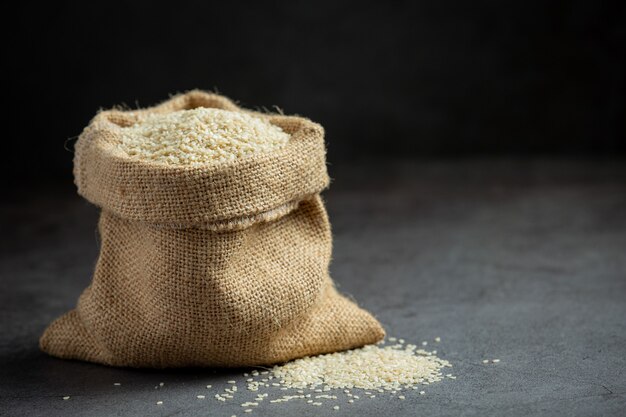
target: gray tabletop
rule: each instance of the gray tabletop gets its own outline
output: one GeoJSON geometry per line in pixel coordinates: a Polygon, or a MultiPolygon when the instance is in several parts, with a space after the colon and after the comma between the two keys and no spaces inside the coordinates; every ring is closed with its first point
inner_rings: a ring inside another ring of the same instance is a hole
{"type": "MultiPolygon", "coordinates": [[[[325,194],[335,237],[331,271],[339,289],[380,318],[388,333],[414,343],[441,337],[437,354],[452,363],[456,378],[428,386],[425,396],[409,391],[404,402],[386,394],[349,404],[340,397],[341,408],[335,412],[330,401],[321,408],[294,401],[282,404],[261,403],[249,416],[302,415],[427,416],[460,415],[561,415],[565,416],[624,415],[626,408],[626,161],[542,160],[497,159],[485,160],[371,162],[330,167],[334,185],[325,194]],[[482,364],[482,359],[501,359],[497,364],[482,364]]],[[[96,226],[97,210],[79,198],[68,185],[56,187],[35,187],[12,193],[1,205],[0,302],[0,415],[90,416],[185,415],[218,416],[245,415],[239,404],[254,397],[244,389],[235,402],[217,402],[212,396],[234,378],[243,387],[243,370],[188,369],[167,371],[120,369],[52,358],[38,352],[37,339],[49,321],[74,306],[79,294],[88,285],[97,254],[96,226]]],[[[285,395],[285,391],[267,389],[271,396],[285,395]]]]}

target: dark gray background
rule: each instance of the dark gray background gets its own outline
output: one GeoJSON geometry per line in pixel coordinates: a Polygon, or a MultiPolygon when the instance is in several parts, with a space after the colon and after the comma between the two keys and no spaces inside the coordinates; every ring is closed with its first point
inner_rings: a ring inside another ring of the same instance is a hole
{"type": "Polygon", "coordinates": [[[279,105],[287,114],[299,113],[325,125],[332,186],[325,194],[335,239],[331,272],[339,288],[377,316],[390,334],[414,343],[440,336],[439,355],[451,361],[457,378],[428,387],[426,396],[408,394],[404,402],[380,398],[332,411],[330,402],[320,409],[295,404],[255,409],[254,415],[473,416],[619,416],[626,407],[626,126],[625,122],[626,18],[623,1],[474,1],[401,2],[99,2],[18,3],[2,14],[18,27],[4,26],[3,79],[6,101],[2,169],[4,184],[0,205],[0,415],[23,416],[243,415],[241,406],[217,403],[211,396],[238,372],[200,369],[165,371],[117,369],[48,357],[37,349],[37,340],[49,322],[75,305],[78,295],[89,284],[98,253],[96,234],[97,209],[76,195],[71,176],[72,142],[100,107],[151,105],[180,90],[216,88],[248,107],[279,105]],[[482,365],[484,358],[501,358],[499,365],[482,365]]]}
{"type": "Polygon", "coordinates": [[[445,0],[382,2],[356,1],[301,1],[267,2],[209,1],[161,3],[157,1],[18,3],[7,16],[19,26],[6,33],[4,70],[9,112],[4,129],[10,157],[0,166],[18,178],[57,178],[70,182],[71,154],[63,149],[64,140],[77,136],[97,110],[121,104],[147,106],[164,99],[171,93],[195,88],[216,89],[250,107],[278,105],[288,113],[303,114],[325,125],[332,164],[374,155],[397,156],[492,154],[623,154],[626,150],[625,98],[626,50],[626,9],[621,1],[476,1],[445,0]],[[20,156],[26,153],[35,160],[36,170],[20,156]]]}
{"type": "MultiPolygon", "coordinates": [[[[320,409],[295,400],[285,404],[261,404],[250,416],[308,416],[623,416],[626,405],[626,162],[562,160],[480,159],[461,162],[417,160],[357,164],[336,166],[336,181],[325,195],[335,236],[331,273],[341,292],[352,296],[380,319],[388,333],[415,343],[441,336],[437,355],[450,361],[458,378],[425,387],[426,396],[409,391],[404,402],[386,394],[349,404],[340,392],[341,401],[326,401],[320,409]],[[482,359],[501,358],[500,364],[482,365],[482,359]]],[[[24,193],[0,208],[5,245],[0,258],[0,382],[0,415],[28,416],[244,416],[240,404],[254,397],[244,390],[242,372],[193,369],[170,371],[118,369],[48,357],[37,349],[37,339],[49,322],[75,305],[78,295],[89,283],[98,249],[95,228],[98,211],[74,194],[50,188],[36,194],[24,193]],[[237,379],[240,390],[235,401],[224,404],[212,398],[231,379],[237,379]],[[164,381],[164,389],[153,388],[164,381]]],[[[289,393],[275,389],[268,391],[273,399],[289,393]]]]}

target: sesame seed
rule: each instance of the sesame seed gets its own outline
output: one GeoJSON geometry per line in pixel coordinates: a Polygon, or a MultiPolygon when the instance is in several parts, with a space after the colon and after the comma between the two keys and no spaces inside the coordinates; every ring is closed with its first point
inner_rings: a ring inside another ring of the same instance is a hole
{"type": "Polygon", "coordinates": [[[489,363],[489,360],[486,359],[481,361],[483,362],[481,363],[485,364],[489,363]]]}
{"type": "Polygon", "coordinates": [[[65,400],[69,400],[70,398],[70,396],[65,396],[61,399],[65,400]]]}
{"type": "Polygon", "coordinates": [[[246,413],[251,413],[252,411],[252,409],[247,409],[243,411],[246,413]]]}
{"type": "MultiPolygon", "coordinates": [[[[360,397],[350,391],[359,388],[368,397],[374,399],[378,394],[387,392],[399,400],[406,400],[403,390],[419,390],[421,385],[427,385],[440,381],[444,378],[443,369],[451,366],[449,362],[435,356],[436,351],[430,352],[411,344],[404,345],[404,340],[400,339],[400,343],[391,345],[377,344],[351,350],[303,358],[275,366],[268,371],[263,371],[266,376],[262,381],[247,377],[245,386],[248,390],[257,392],[264,387],[277,388],[281,390],[294,390],[279,398],[268,400],[271,405],[301,399],[304,403],[321,407],[323,398],[337,403],[338,395],[333,395],[341,392],[347,397],[344,403],[353,404],[360,397]]],[[[258,392],[254,401],[240,403],[240,406],[250,412],[270,394],[258,392]]],[[[224,389],[222,395],[216,395],[217,401],[226,401],[227,398],[232,399],[237,390],[237,384],[224,389]]],[[[259,371],[252,371],[252,376],[259,376],[259,371]]],[[[451,374],[447,374],[447,378],[457,378],[451,374]]],[[[331,408],[340,407],[331,403],[331,408]]],[[[419,391],[422,396],[426,391],[419,391]]],[[[232,384],[236,381],[227,381],[232,384]]]]}
{"type": "Polygon", "coordinates": [[[420,395],[424,395],[425,393],[425,391],[420,391],[419,393],[420,395]]]}
{"type": "Polygon", "coordinates": [[[163,403],[163,401],[157,401],[156,404],[158,405],[162,405],[163,403]]]}
{"type": "Polygon", "coordinates": [[[334,410],[338,410],[341,408],[338,406],[334,406],[333,408],[334,410]]]}
{"type": "Polygon", "coordinates": [[[500,359],[493,359],[492,362],[495,363],[499,363],[500,361],[500,359]]]}
{"type": "Polygon", "coordinates": [[[212,108],[196,108],[189,110],[183,110],[162,114],[149,114],[140,116],[137,123],[129,127],[123,127],[118,149],[130,157],[153,161],[170,165],[194,165],[226,161],[248,156],[260,152],[283,148],[291,137],[277,126],[271,124],[268,120],[241,112],[236,112],[212,108]]]}
{"type": "Polygon", "coordinates": [[[441,342],[441,338],[439,337],[435,337],[435,342],[439,342],[437,343],[441,342]]]}
{"type": "Polygon", "coordinates": [[[197,398],[199,399],[203,399],[206,397],[203,395],[197,395],[197,398]]]}
{"type": "Polygon", "coordinates": [[[229,384],[236,384],[236,381],[232,380],[226,382],[229,384]]]}
{"type": "Polygon", "coordinates": [[[159,385],[159,386],[163,387],[164,386],[164,382],[160,382],[159,385]]]}
{"type": "Polygon", "coordinates": [[[121,383],[117,382],[113,383],[114,386],[121,386],[121,383]]]}
{"type": "Polygon", "coordinates": [[[207,385],[206,388],[208,389],[212,388],[212,385],[207,385]]]}

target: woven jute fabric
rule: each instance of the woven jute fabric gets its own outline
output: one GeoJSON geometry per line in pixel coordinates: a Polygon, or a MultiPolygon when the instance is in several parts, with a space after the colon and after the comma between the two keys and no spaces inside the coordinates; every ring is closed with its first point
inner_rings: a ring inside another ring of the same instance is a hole
{"type": "Polygon", "coordinates": [[[292,135],[286,147],[270,153],[262,153],[230,162],[198,167],[168,166],[127,157],[118,148],[122,127],[132,125],[143,112],[163,113],[200,106],[247,112],[220,95],[194,91],[175,97],[153,108],[131,111],[106,110],[98,114],[80,136],[75,148],[74,173],[79,194],[101,208],[99,227],[101,246],[91,285],[80,296],[77,307],[53,322],[41,336],[40,349],[54,356],[128,367],[241,366],[276,364],[300,357],[352,348],[376,342],[384,337],[383,329],[374,317],[338,293],[328,273],[332,242],[330,226],[320,192],[329,185],[325,159],[324,133],[322,127],[305,118],[257,113],[292,135]]]}

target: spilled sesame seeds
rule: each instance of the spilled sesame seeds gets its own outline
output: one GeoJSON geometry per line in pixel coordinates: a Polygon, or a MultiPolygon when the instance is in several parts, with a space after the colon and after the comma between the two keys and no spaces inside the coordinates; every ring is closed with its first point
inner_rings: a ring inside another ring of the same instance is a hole
{"type": "MultiPolygon", "coordinates": [[[[447,361],[435,356],[436,351],[427,351],[401,339],[389,338],[391,344],[381,343],[351,350],[298,359],[260,372],[256,370],[244,373],[244,389],[238,391],[237,380],[226,381],[229,385],[220,393],[215,393],[214,398],[219,402],[230,402],[237,401],[244,413],[252,413],[266,402],[272,404],[286,403],[290,401],[296,401],[316,407],[324,407],[320,412],[331,409],[336,411],[341,408],[339,404],[349,408],[361,403],[366,403],[378,397],[388,395],[400,401],[406,400],[410,393],[419,390],[420,386],[433,384],[446,379],[457,379],[452,373],[443,374],[444,369],[453,366],[447,361]],[[246,391],[253,392],[253,396],[243,397],[249,401],[238,402],[236,396],[246,396],[246,391]],[[276,395],[279,390],[289,392],[276,395]],[[268,388],[270,392],[258,392],[268,388]]],[[[499,359],[484,359],[484,363],[499,363],[499,359]]],[[[207,397],[203,394],[198,394],[195,398],[203,400],[207,397]]],[[[418,395],[425,395],[426,391],[420,390],[418,395]]],[[[164,382],[160,382],[157,388],[165,386],[164,382]]],[[[64,396],[62,400],[69,400],[71,396],[64,396]]],[[[163,401],[158,400],[155,404],[162,405],[163,401]]],[[[209,390],[213,385],[205,385],[209,390]]],[[[123,385],[116,381],[115,386],[123,385]]]]}

